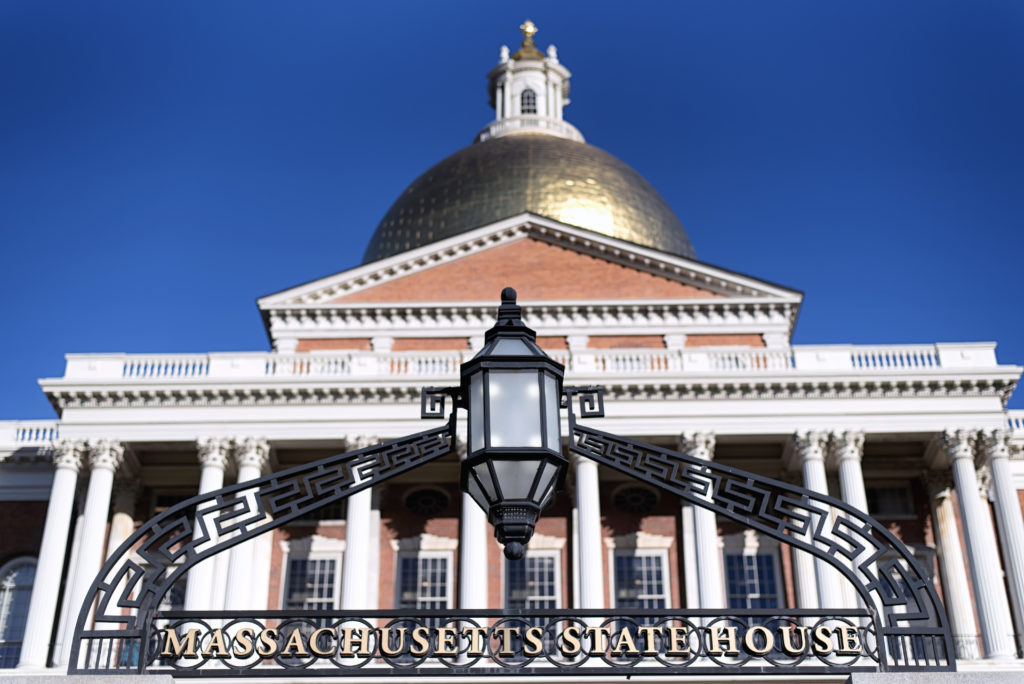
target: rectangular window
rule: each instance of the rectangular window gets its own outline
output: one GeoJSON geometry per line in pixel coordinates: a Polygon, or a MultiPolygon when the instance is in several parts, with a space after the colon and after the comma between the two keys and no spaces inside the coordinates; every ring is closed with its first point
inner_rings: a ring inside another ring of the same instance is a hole
{"type": "Polygon", "coordinates": [[[526,556],[518,561],[506,560],[505,591],[505,608],[526,610],[539,609],[554,609],[559,607],[559,560],[557,552],[527,552],[526,556]]]}
{"type": "Polygon", "coordinates": [[[628,549],[616,551],[614,555],[614,599],[616,608],[662,609],[668,606],[668,586],[666,580],[667,555],[662,550],[648,551],[628,549]]]}
{"type": "Polygon", "coordinates": [[[314,558],[305,557],[290,559],[288,565],[284,609],[319,610],[336,608],[338,595],[338,564],[336,558],[314,558]]]}
{"type": "Polygon", "coordinates": [[[416,553],[400,554],[398,558],[398,578],[397,607],[403,609],[426,610],[446,609],[451,607],[452,599],[451,556],[450,552],[422,552],[416,553]]]}
{"type": "Polygon", "coordinates": [[[775,555],[771,553],[727,553],[725,556],[728,599],[728,607],[736,609],[773,609],[779,606],[778,576],[775,555]]]}

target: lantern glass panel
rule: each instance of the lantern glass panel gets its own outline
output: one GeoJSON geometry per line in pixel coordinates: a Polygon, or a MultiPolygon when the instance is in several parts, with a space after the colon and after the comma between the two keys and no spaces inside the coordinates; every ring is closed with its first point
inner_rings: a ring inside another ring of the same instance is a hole
{"type": "Polygon", "coordinates": [[[477,504],[486,512],[489,508],[490,504],[483,492],[478,481],[475,477],[471,476],[467,480],[467,491],[477,504]]]}
{"type": "Polygon", "coordinates": [[[490,447],[542,447],[540,404],[540,384],[538,371],[501,371],[493,370],[488,372],[488,392],[490,431],[490,447]]]}
{"type": "Polygon", "coordinates": [[[484,448],[484,417],[483,402],[484,398],[483,383],[484,372],[478,372],[471,377],[470,384],[470,399],[469,414],[471,423],[469,427],[471,444],[470,451],[474,452],[484,448]]]}
{"type": "MultiPolygon", "coordinates": [[[[498,499],[492,478],[490,469],[487,462],[480,462],[472,467],[472,472],[478,480],[481,488],[488,501],[497,501],[498,499]]],[[[472,476],[470,479],[474,479],[472,476]]]]}
{"type": "Polygon", "coordinates": [[[528,499],[531,487],[539,466],[538,459],[528,459],[518,458],[514,460],[496,459],[492,461],[497,481],[504,499],[508,500],[515,499],[528,499]]]}
{"type": "Polygon", "coordinates": [[[545,410],[546,414],[546,448],[561,452],[560,435],[560,404],[557,389],[557,381],[554,376],[544,373],[545,410]]]}
{"type": "Polygon", "coordinates": [[[489,354],[495,356],[533,356],[534,352],[520,339],[499,339],[489,354]]]}
{"type": "Polygon", "coordinates": [[[537,488],[532,498],[535,503],[543,504],[548,497],[546,496],[553,484],[557,475],[558,469],[554,464],[549,461],[545,461],[543,467],[537,480],[537,488]]]}

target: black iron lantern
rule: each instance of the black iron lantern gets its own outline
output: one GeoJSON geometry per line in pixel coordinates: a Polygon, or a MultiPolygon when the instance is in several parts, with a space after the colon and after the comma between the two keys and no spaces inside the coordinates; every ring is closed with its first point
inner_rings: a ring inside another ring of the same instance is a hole
{"type": "Polygon", "coordinates": [[[468,414],[468,453],[461,472],[462,486],[485,511],[506,556],[511,559],[521,558],[540,514],[564,483],[567,461],[562,455],[560,431],[560,407],[564,368],[539,348],[534,331],[523,324],[514,288],[502,290],[496,325],[486,332],[484,345],[478,354],[461,367],[461,392],[468,414]]]}

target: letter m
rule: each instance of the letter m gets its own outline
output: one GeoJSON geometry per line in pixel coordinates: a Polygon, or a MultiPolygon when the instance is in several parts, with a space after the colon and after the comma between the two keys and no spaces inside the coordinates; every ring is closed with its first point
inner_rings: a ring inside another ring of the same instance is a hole
{"type": "Polygon", "coordinates": [[[195,657],[197,656],[195,651],[197,639],[200,629],[190,629],[185,636],[183,640],[179,640],[179,637],[176,631],[172,629],[164,629],[165,641],[161,657],[195,657]]]}

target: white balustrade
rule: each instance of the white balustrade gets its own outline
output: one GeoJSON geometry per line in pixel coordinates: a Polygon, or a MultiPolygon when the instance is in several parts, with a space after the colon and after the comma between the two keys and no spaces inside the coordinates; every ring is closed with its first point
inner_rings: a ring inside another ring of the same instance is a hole
{"type": "MultiPolygon", "coordinates": [[[[1024,410],[1011,410],[1006,412],[1007,420],[1007,426],[1011,433],[1024,433],[1024,410]]],[[[1023,436],[1019,434],[1015,434],[1012,436],[1023,436]]]]}
{"type": "MultiPolygon", "coordinates": [[[[939,359],[969,357],[975,364],[988,357],[989,347],[966,345],[911,345],[871,346],[837,345],[809,345],[779,348],[706,348],[654,349],[645,348],[552,350],[551,355],[571,373],[581,375],[630,376],[776,374],[831,372],[896,375],[949,369],[939,359]]],[[[65,379],[106,382],[224,380],[270,378],[366,378],[383,377],[455,379],[461,364],[472,355],[467,351],[411,351],[395,352],[346,350],[334,352],[290,353],[223,353],[196,355],[69,355],[65,379]]],[[[1010,430],[1024,430],[1024,412],[1007,414],[1010,430]]],[[[33,425],[23,439],[49,439],[41,432],[35,437],[33,425]]],[[[987,367],[999,367],[993,358],[987,367]]]]}
{"type": "Polygon", "coordinates": [[[209,356],[204,353],[194,355],[140,356],[126,356],[122,369],[122,377],[127,378],[166,378],[177,377],[181,378],[200,377],[208,375],[209,369],[209,356]]]}
{"type": "Polygon", "coordinates": [[[851,363],[854,369],[882,369],[889,370],[935,368],[940,366],[938,353],[934,345],[907,346],[903,345],[893,345],[881,347],[851,347],[850,352],[851,363]]]}
{"type": "Polygon", "coordinates": [[[52,443],[59,439],[59,424],[54,421],[18,421],[13,424],[13,440],[16,444],[29,445],[44,445],[52,443]]]}

